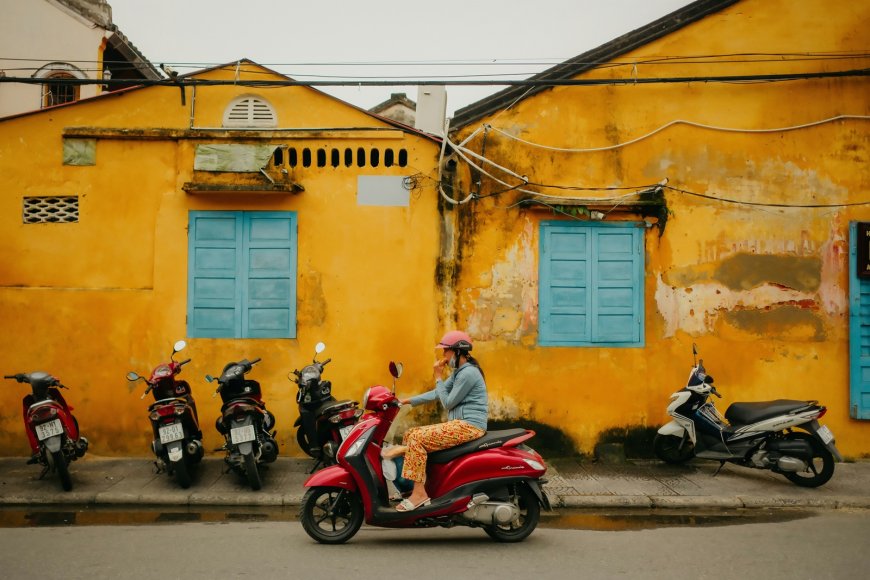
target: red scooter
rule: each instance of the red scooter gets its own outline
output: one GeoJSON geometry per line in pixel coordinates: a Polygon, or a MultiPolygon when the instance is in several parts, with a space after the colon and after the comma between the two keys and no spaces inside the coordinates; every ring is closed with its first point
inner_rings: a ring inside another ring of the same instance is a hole
{"type": "Polygon", "coordinates": [[[68,467],[69,463],[84,455],[88,447],[88,440],[80,435],[77,421],[72,414],[72,408],[66,402],[59,389],[66,388],[58,379],[47,373],[40,371],[3,376],[7,379],[14,379],[18,382],[30,384],[32,392],[23,398],[23,412],[26,431],[33,455],[27,463],[41,463],[44,467],[40,480],[50,470],[58,472],[64,491],[72,490],[72,482],[68,467]]]}
{"type": "Polygon", "coordinates": [[[134,372],[127,373],[127,379],[132,382],[143,380],[147,386],[141,398],[153,391],[155,402],[148,407],[154,438],[152,442],[152,450],[159,460],[158,471],[165,471],[174,476],[182,488],[187,488],[192,484],[191,472],[192,465],[200,462],[204,453],[196,408],[190,386],[186,381],[175,379],[185,364],[189,363],[191,358],[179,362],[174,360],[173,355],[186,347],[185,341],[177,341],[174,346],[169,362],[160,364],[152,371],[150,378],[146,379],[134,372]]]}
{"type": "MultiPolygon", "coordinates": [[[[300,517],[303,528],[315,541],[326,544],[341,544],[353,537],[364,521],[370,525],[395,528],[463,525],[482,528],[493,539],[502,542],[519,542],[532,533],[539,521],[541,507],[551,509],[541,487],[546,468],[540,455],[522,443],[534,436],[533,430],[517,429],[487,432],[483,437],[459,446],[428,454],[426,489],[432,503],[408,512],[397,511],[390,500],[382,468],[381,450],[385,437],[401,406],[396,396],[394,379],[393,391],[380,385],[369,388],[364,397],[364,408],[372,412],[363,416],[339,447],[336,464],[311,475],[304,485],[308,489],[303,498],[300,517]]],[[[390,363],[390,371],[395,380],[401,375],[401,364],[390,363]]]]}

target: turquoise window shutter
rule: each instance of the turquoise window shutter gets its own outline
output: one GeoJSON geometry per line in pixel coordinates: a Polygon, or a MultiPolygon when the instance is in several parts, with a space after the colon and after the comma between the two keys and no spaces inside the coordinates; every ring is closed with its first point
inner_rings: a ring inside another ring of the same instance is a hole
{"type": "Polygon", "coordinates": [[[857,244],[862,243],[867,244],[869,240],[859,240],[857,223],[853,221],[850,225],[850,249],[849,272],[850,294],[849,323],[850,341],[850,417],[857,419],[870,420],[870,279],[857,278],[857,244]]]}
{"type": "Polygon", "coordinates": [[[229,212],[191,211],[190,216],[189,241],[188,334],[192,337],[229,338],[294,338],[296,330],[296,262],[297,242],[296,215],[291,212],[229,212]]]}
{"type": "Polygon", "coordinates": [[[539,344],[555,346],[643,346],[643,229],[634,223],[562,222],[543,222],[541,226],[539,282],[539,344]]]}

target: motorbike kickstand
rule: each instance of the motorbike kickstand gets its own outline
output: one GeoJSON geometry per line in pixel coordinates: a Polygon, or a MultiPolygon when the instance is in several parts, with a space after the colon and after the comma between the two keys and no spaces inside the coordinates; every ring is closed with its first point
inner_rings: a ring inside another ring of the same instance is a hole
{"type": "Polygon", "coordinates": [[[45,475],[51,470],[50,466],[46,465],[47,466],[44,466],[42,471],[39,477],[37,478],[40,480],[42,480],[45,475]]]}
{"type": "Polygon", "coordinates": [[[720,465],[717,469],[713,474],[712,477],[714,477],[718,475],[721,470],[722,470],[726,463],[726,461],[720,461],[720,465]]]}
{"type": "Polygon", "coordinates": [[[315,463],[311,470],[307,472],[307,474],[311,474],[315,472],[322,462],[322,458],[318,458],[315,463]]]}
{"type": "Polygon", "coordinates": [[[156,461],[154,461],[155,472],[153,473],[157,474],[161,474],[164,471],[160,464],[156,461]]]}

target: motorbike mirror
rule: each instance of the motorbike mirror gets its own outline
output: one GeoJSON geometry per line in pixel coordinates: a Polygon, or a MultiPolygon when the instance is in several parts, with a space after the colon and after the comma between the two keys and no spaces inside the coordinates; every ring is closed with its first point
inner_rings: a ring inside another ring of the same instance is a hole
{"type": "Polygon", "coordinates": [[[208,373],[205,377],[206,381],[210,383],[214,381],[215,380],[214,377],[209,374],[208,373]]]}
{"type": "Polygon", "coordinates": [[[315,347],[315,351],[317,355],[321,353],[326,349],[326,345],[322,342],[318,342],[315,347]]]}
{"type": "Polygon", "coordinates": [[[129,372],[126,376],[127,380],[133,382],[131,381],[136,381],[140,379],[141,378],[137,373],[133,372],[129,372]]]}
{"type": "Polygon", "coordinates": [[[174,345],[173,349],[173,354],[182,350],[186,347],[186,342],[183,340],[178,340],[174,345]]]}
{"type": "Polygon", "coordinates": [[[697,355],[698,354],[697,347],[695,343],[692,343],[692,349],[693,355],[697,355]]]}
{"type": "Polygon", "coordinates": [[[403,365],[401,362],[397,363],[391,361],[389,365],[389,370],[391,375],[395,378],[400,378],[402,374],[403,370],[403,365]]]}

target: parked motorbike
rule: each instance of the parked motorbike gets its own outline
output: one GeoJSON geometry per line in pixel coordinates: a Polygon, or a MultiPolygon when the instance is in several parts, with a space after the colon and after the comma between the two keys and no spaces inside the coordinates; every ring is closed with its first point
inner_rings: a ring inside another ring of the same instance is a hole
{"type": "Polygon", "coordinates": [[[247,480],[252,489],[259,490],[263,486],[258,464],[273,463],[278,455],[278,447],[275,437],[276,432],[270,432],[275,424],[274,416],[265,408],[259,382],[244,377],[261,358],[250,361],[246,359],[226,364],[222,373],[217,379],[210,375],[205,377],[208,382],[218,381],[214,396],[220,393],[223,403],[220,416],[216,421],[216,428],[226,439],[225,445],[218,450],[226,450],[225,462],[231,469],[247,480]]]}
{"type": "Polygon", "coordinates": [[[29,464],[40,463],[44,468],[40,480],[50,471],[57,472],[64,490],[69,492],[73,486],[68,465],[85,454],[88,448],[88,439],[80,435],[77,419],[72,414],[73,408],[67,404],[59,389],[67,389],[56,377],[44,372],[38,371],[4,376],[4,378],[30,384],[32,392],[23,398],[23,414],[26,433],[31,447],[32,455],[29,464]]]}
{"type": "Polygon", "coordinates": [[[304,452],[317,460],[311,471],[316,470],[318,466],[335,464],[336,452],[339,446],[363,413],[356,401],[345,400],[339,401],[331,394],[331,381],[322,379],[323,368],[331,361],[331,357],[320,363],[316,357],[326,349],[325,343],[319,342],[315,347],[315,355],[312,363],[299,370],[293,370],[287,377],[298,385],[296,398],[300,416],[295,422],[297,443],[304,452]]]}
{"type": "MultiPolygon", "coordinates": [[[[368,389],[362,403],[369,412],[356,424],[338,449],[337,463],[310,476],[306,482],[300,517],[303,528],[316,542],[339,545],[354,536],[364,521],[373,526],[400,528],[462,525],[481,528],[493,539],[502,542],[517,542],[526,538],[538,524],[541,507],[551,509],[541,487],[546,468],[540,455],[523,443],[535,435],[534,430],[516,429],[489,432],[479,439],[448,449],[428,454],[426,488],[432,502],[407,512],[397,511],[391,502],[382,469],[381,449],[385,437],[401,406],[396,396],[394,379],[393,390],[377,385],[368,389]]],[[[390,363],[390,371],[395,379],[401,376],[401,364],[390,363]]]]}
{"type": "Polygon", "coordinates": [[[752,468],[767,469],[780,474],[799,486],[818,487],[829,481],[833,474],[835,461],[842,461],[831,429],[818,423],[827,410],[816,401],[808,401],[781,399],[762,402],[738,402],[730,405],[722,418],[709,396],[721,397],[713,384],[713,377],[707,374],[702,361],[697,360],[697,348],[693,343],[693,366],[686,387],[672,395],[666,412],[674,419],[658,430],[654,443],[655,454],[663,461],[674,464],[682,463],[694,457],[720,461],[720,471],[726,462],[752,468]]]}
{"type": "Polygon", "coordinates": [[[186,347],[185,341],[177,341],[174,346],[169,362],[159,364],[152,372],[148,380],[134,372],[128,372],[127,379],[132,382],[143,380],[147,386],[142,399],[151,391],[156,401],[147,408],[153,431],[152,449],[159,461],[158,470],[173,474],[181,488],[188,488],[191,484],[191,471],[194,465],[200,462],[204,454],[196,407],[190,386],[187,382],[176,378],[183,366],[191,362],[189,358],[180,362],[174,361],[174,355],[186,347]]]}

